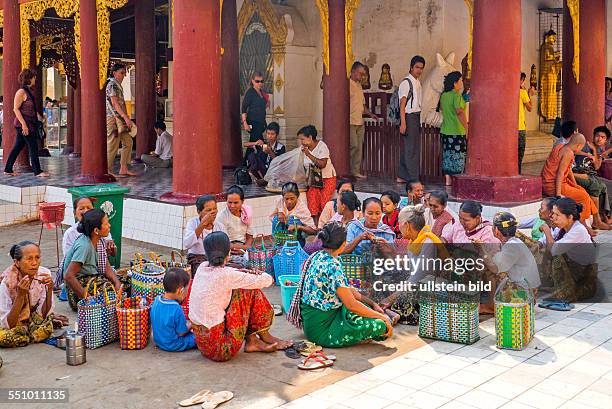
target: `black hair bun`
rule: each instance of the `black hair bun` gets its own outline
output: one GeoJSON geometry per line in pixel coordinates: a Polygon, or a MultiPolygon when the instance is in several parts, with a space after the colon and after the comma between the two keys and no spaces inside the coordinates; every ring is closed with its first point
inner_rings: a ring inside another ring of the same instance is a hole
{"type": "Polygon", "coordinates": [[[9,253],[9,254],[13,260],[15,259],[15,255],[18,248],[18,246],[16,243],[15,245],[11,246],[9,253]]]}
{"type": "Polygon", "coordinates": [[[84,230],[84,226],[82,222],[78,222],[77,229],[77,230],[79,233],[83,233],[85,232],[84,230]]]}
{"type": "Polygon", "coordinates": [[[582,204],[578,203],[576,205],[577,212],[578,214],[582,213],[583,209],[584,208],[582,204]]]}

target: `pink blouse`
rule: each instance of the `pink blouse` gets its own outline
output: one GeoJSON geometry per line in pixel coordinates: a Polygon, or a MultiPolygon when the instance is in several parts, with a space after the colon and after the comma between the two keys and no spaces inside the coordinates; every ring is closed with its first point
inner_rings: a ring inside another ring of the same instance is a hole
{"type": "Polygon", "coordinates": [[[195,325],[203,325],[209,329],[225,321],[225,311],[229,304],[234,289],[259,289],[267,287],[273,284],[273,278],[267,274],[256,275],[244,272],[231,267],[209,267],[208,262],[204,262],[199,267],[191,288],[190,299],[189,318],[195,325]]]}
{"type": "MultiPolygon", "coordinates": [[[[19,272],[15,266],[11,264],[0,276],[0,328],[9,328],[7,319],[17,295],[17,286],[19,282],[19,272]]],[[[29,293],[30,307],[36,307],[36,312],[42,316],[42,311],[46,300],[47,292],[46,286],[37,280],[33,280],[30,285],[29,293]]],[[[51,276],[50,271],[43,267],[39,267],[38,276],[46,275],[51,276]]],[[[53,307],[54,301],[52,296],[51,303],[51,307],[49,313],[53,312],[53,307]]],[[[24,317],[19,318],[28,319],[24,317]]]]}
{"type": "MultiPolygon", "coordinates": [[[[458,221],[453,224],[447,224],[444,228],[441,237],[448,243],[454,244],[471,243],[471,239],[475,239],[483,242],[484,243],[494,243],[499,244],[500,242],[493,234],[493,225],[487,225],[468,237],[464,228],[458,221]]],[[[475,229],[478,230],[481,226],[480,226],[475,229]]]]}

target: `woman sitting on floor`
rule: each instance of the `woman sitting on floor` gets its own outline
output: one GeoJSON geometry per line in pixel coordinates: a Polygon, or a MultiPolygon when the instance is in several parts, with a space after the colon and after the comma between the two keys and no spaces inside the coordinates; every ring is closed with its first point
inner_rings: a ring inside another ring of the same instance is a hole
{"type": "Polygon", "coordinates": [[[0,347],[17,347],[44,341],[53,333],[53,281],[49,270],[41,266],[40,247],[34,243],[27,241],[11,246],[10,255],[14,263],[4,271],[0,277],[0,347]]]}
{"type": "Polygon", "coordinates": [[[598,281],[597,250],[588,231],[580,221],[580,214],[583,207],[570,198],[565,197],[557,200],[554,205],[552,219],[554,226],[559,229],[555,235],[547,224],[541,225],[545,236],[544,244],[549,251],[549,255],[552,259],[550,272],[554,287],[551,298],[568,302],[573,302],[588,299],[595,295],[598,281]]]}
{"type": "Polygon", "coordinates": [[[232,255],[243,256],[251,246],[253,238],[252,221],[253,211],[251,207],[244,204],[244,190],[235,184],[226,191],[227,199],[227,207],[217,214],[216,220],[223,227],[229,238],[231,243],[231,251],[232,255]]]}
{"type": "Polygon", "coordinates": [[[292,182],[287,182],[282,188],[281,196],[275,204],[274,211],[269,215],[272,222],[272,231],[279,229],[293,231],[295,228],[298,232],[298,239],[303,246],[305,240],[304,235],[311,235],[316,234],[316,228],[312,216],[305,203],[299,200],[300,193],[297,184],[292,182]]]}
{"type": "Polygon", "coordinates": [[[323,244],[323,250],[316,252],[307,259],[303,268],[302,278],[288,314],[288,320],[298,328],[302,326],[307,339],[323,347],[338,348],[363,343],[373,340],[381,341],[391,337],[393,330],[392,323],[379,306],[350,286],[337,257],[345,245],[346,229],[338,223],[329,223],[317,234],[323,244]]]}
{"type": "Polygon", "coordinates": [[[390,227],[382,222],[383,211],[382,210],[382,203],[378,198],[370,197],[364,201],[363,205],[364,215],[363,219],[354,221],[349,224],[347,228],[347,244],[342,254],[356,253],[354,254],[364,254],[370,250],[372,242],[377,241],[382,241],[390,243],[394,243],[395,235],[390,227]]]}
{"type": "Polygon", "coordinates": [[[495,215],[493,223],[495,237],[499,239],[502,244],[500,252],[492,252],[488,247],[481,247],[482,251],[484,264],[494,276],[488,302],[486,309],[489,311],[494,311],[494,296],[499,279],[502,274],[507,275],[510,280],[518,284],[526,285],[537,293],[537,289],[541,283],[536,261],[529,249],[520,239],[516,237],[518,223],[515,217],[511,213],[505,212],[500,212],[495,215]]]}
{"type": "MultiPolygon", "coordinates": [[[[340,199],[341,194],[346,191],[354,192],[354,184],[350,180],[342,179],[338,182],[336,191],[337,193],[337,197],[327,202],[319,218],[318,223],[318,228],[320,229],[331,220],[331,218],[338,214],[338,207],[340,199]]],[[[358,219],[362,217],[361,211],[359,210],[356,213],[358,219]]]]}
{"type": "MultiPolygon", "coordinates": [[[[552,225],[551,217],[554,203],[560,197],[546,197],[542,199],[540,208],[538,211],[538,216],[531,217],[520,221],[520,222],[516,229],[531,229],[530,237],[532,242],[541,240],[544,236],[541,226],[544,224],[552,225]]],[[[525,237],[521,232],[517,232],[517,236],[522,239],[525,237]]]]}
{"type": "Polygon", "coordinates": [[[476,201],[468,200],[461,204],[459,215],[459,223],[447,224],[443,230],[441,238],[447,243],[454,244],[466,244],[474,242],[476,240],[483,243],[500,243],[493,233],[493,225],[488,221],[482,219],[482,205],[476,201]]]}
{"type": "Polygon", "coordinates": [[[225,228],[216,218],[218,211],[215,196],[211,195],[202,195],[196,201],[196,209],[198,216],[193,217],[188,221],[184,231],[183,246],[187,253],[187,261],[191,268],[192,277],[196,272],[201,263],[205,261],[205,253],[203,243],[204,238],[209,234],[215,231],[221,231],[225,232],[225,228]]]}
{"type": "Polygon", "coordinates": [[[432,191],[426,200],[427,207],[424,215],[427,226],[431,226],[431,230],[436,236],[441,237],[444,227],[454,224],[459,217],[447,207],[448,195],[445,191],[432,191]]]}
{"type": "Polygon", "coordinates": [[[110,282],[118,290],[120,282],[112,269],[106,270],[102,273],[99,271],[97,254],[96,249],[100,240],[108,236],[110,229],[110,224],[107,216],[101,209],[93,209],[84,213],[76,231],[83,234],[77,238],[77,239],[72,247],[65,256],[63,266],[64,276],[64,280],[67,287],[67,296],[70,307],[75,311],[77,310],[77,304],[85,295],[85,288],[90,280],[94,278],[94,281],[99,287],[105,283],[110,282]]]}
{"type": "Polygon", "coordinates": [[[201,264],[192,284],[189,317],[198,348],[203,356],[215,361],[228,361],[238,353],[244,343],[244,352],[272,352],[285,349],[292,345],[292,341],[284,341],[272,336],[269,332],[274,316],[274,310],[261,289],[273,285],[273,278],[265,273],[246,272],[226,266],[230,257],[230,241],[224,232],[213,232],[206,236],[203,243],[208,261],[201,264]]]}
{"type": "MultiPolygon", "coordinates": [[[[62,244],[63,255],[66,255],[72,247],[77,239],[82,235],[77,229],[84,213],[94,208],[92,199],[88,197],[81,197],[74,200],[73,205],[76,223],[66,230],[63,235],[62,244]]],[[[105,274],[105,271],[114,271],[107,257],[116,255],[116,246],[109,231],[108,237],[99,239],[96,250],[97,262],[100,274],[105,274]]],[[[55,282],[57,288],[63,283],[63,262],[57,274],[55,282]]],[[[65,286],[59,299],[66,302],[65,293],[65,286]]]]}

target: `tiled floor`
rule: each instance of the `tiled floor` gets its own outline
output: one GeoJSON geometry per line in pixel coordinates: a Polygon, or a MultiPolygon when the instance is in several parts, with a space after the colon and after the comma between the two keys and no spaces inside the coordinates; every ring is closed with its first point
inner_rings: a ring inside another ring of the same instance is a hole
{"type": "MultiPolygon", "coordinates": [[[[69,187],[74,185],[74,178],[80,174],[80,158],[72,158],[65,156],[58,156],[54,156],[47,158],[41,158],[41,165],[51,176],[47,179],[40,179],[29,173],[14,177],[6,176],[0,173],[0,185],[6,185],[20,187],[46,185],[62,187],[69,187]]],[[[172,169],[149,168],[145,169],[144,165],[140,164],[131,166],[132,171],[136,172],[140,176],[116,180],[117,184],[130,188],[130,193],[126,196],[150,200],[158,200],[162,194],[172,191],[172,169]]],[[[404,185],[396,183],[388,178],[372,177],[362,181],[356,182],[356,190],[361,192],[380,193],[386,190],[394,190],[403,195],[405,191],[404,185]]],[[[266,196],[273,194],[252,184],[243,187],[247,198],[266,196]]],[[[223,170],[223,185],[225,189],[234,183],[233,170],[223,170]]],[[[525,164],[525,174],[539,174],[541,163],[525,164]]],[[[430,191],[440,189],[444,190],[445,186],[434,184],[426,184],[426,190],[430,191]]]]}
{"type": "Polygon", "coordinates": [[[471,346],[466,346],[436,341],[404,355],[285,404],[279,408],[288,409],[332,408],[337,409],[387,409],[480,408],[527,408],[612,409],[612,304],[577,304],[572,312],[558,312],[536,308],[536,336],[523,351],[498,350],[495,345],[494,319],[480,323],[480,340],[471,346]]]}

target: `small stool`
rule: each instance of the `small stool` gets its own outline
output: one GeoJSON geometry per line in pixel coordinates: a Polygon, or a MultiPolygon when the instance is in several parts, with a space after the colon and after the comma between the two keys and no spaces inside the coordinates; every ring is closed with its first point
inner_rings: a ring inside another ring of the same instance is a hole
{"type": "Polygon", "coordinates": [[[38,245],[40,246],[42,234],[44,228],[50,229],[55,227],[56,244],[57,266],[59,269],[60,261],[60,256],[58,228],[60,229],[63,236],[63,231],[62,222],[64,218],[66,204],[63,202],[43,202],[38,204],[41,223],[41,227],[38,245]]]}

